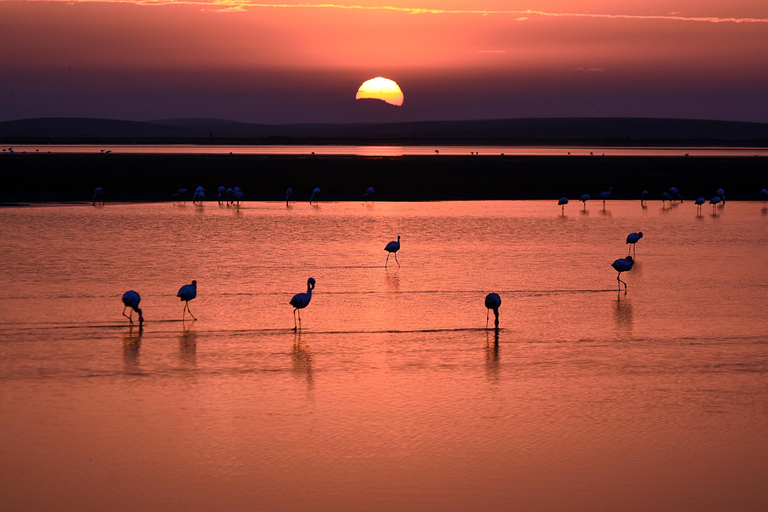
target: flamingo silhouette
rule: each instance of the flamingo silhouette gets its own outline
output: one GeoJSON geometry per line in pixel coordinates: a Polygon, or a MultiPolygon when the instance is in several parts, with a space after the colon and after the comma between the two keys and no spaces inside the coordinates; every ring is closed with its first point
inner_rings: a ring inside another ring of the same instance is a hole
{"type": "Polygon", "coordinates": [[[768,201],[768,189],[765,189],[765,188],[761,190],[761,194],[763,202],[764,202],[768,201]]]}
{"type": "Polygon", "coordinates": [[[218,197],[217,195],[218,204],[220,205],[222,204],[222,200],[226,199],[226,189],[223,185],[218,188],[218,197]]]}
{"type": "Polygon", "coordinates": [[[489,319],[490,311],[493,310],[495,317],[495,328],[498,329],[499,327],[499,314],[498,310],[501,304],[501,300],[500,296],[496,293],[490,292],[485,298],[485,306],[488,310],[487,312],[486,331],[488,328],[488,323],[489,319]]]}
{"type": "Polygon", "coordinates": [[[580,200],[583,204],[583,211],[586,211],[586,201],[590,200],[591,198],[592,197],[588,194],[583,194],[580,198],[580,200]]]}
{"type": "Polygon", "coordinates": [[[196,280],[194,280],[189,284],[185,285],[180,288],[177,294],[181,301],[185,302],[183,313],[183,319],[186,312],[188,311],[193,320],[197,320],[191,311],[188,304],[190,300],[193,300],[196,296],[196,280]]]}
{"type": "Polygon", "coordinates": [[[661,194],[662,198],[663,208],[667,207],[666,206],[665,202],[669,200],[671,205],[671,194],[670,196],[669,192],[664,192],[661,194]]]}
{"type": "Polygon", "coordinates": [[[726,204],[725,203],[724,190],[721,188],[720,188],[716,191],[716,195],[719,196],[722,202],[722,205],[726,204]]]}
{"type": "Polygon", "coordinates": [[[307,282],[307,292],[294,295],[290,301],[290,305],[294,307],[294,320],[295,324],[294,331],[301,327],[300,310],[308,306],[311,300],[312,295],[312,291],[314,288],[316,283],[315,279],[310,277],[307,282]],[[296,315],[298,311],[298,325],[296,322],[296,315]]]}
{"type": "Polygon", "coordinates": [[[400,240],[402,236],[398,235],[397,241],[392,241],[387,244],[384,249],[388,252],[387,258],[385,262],[385,268],[387,267],[388,261],[389,256],[394,253],[396,261],[399,268],[400,266],[399,262],[397,259],[397,253],[400,248],[400,240]]]}
{"type": "Polygon", "coordinates": [[[141,327],[144,321],[142,311],[139,307],[140,299],[141,301],[140,295],[136,292],[131,290],[124,293],[122,297],[122,301],[124,305],[122,315],[129,319],[131,325],[133,324],[132,317],[133,310],[138,313],[139,321],[139,326],[141,327]],[[127,308],[131,308],[130,315],[125,315],[125,311],[127,308]]]}
{"type": "Polygon", "coordinates": [[[697,215],[700,215],[702,206],[706,201],[707,200],[703,197],[700,197],[695,200],[695,204],[697,205],[697,215]]]}
{"type": "Polygon", "coordinates": [[[621,258],[614,261],[611,266],[618,272],[617,278],[618,284],[618,290],[620,291],[622,282],[624,285],[626,290],[628,285],[622,280],[620,278],[621,273],[631,270],[634,262],[632,257],[628,255],[626,258],[621,258]]]}
{"type": "MultiPolygon", "coordinates": [[[[322,189],[318,188],[314,188],[312,194],[310,198],[310,205],[312,205],[312,202],[316,195],[320,193],[322,189]]],[[[317,203],[317,201],[314,202],[317,203]]]]}
{"type": "Polygon", "coordinates": [[[286,206],[289,206],[289,204],[292,198],[293,194],[294,193],[292,188],[287,188],[286,191],[286,206]]]}
{"type": "Polygon", "coordinates": [[[236,202],[237,209],[239,209],[240,204],[243,200],[244,198],[244,194],[242,190],[238,187],[236,186],[233,190],[232,196],[234,204],[236,202]]]}
{"type": "Polygon", "coordinates": [[[93,201],[92,205],[95,207],[97,202],[100,202],[102,206],[104,205],[103,196],[103,190],[101,187],[97,187],[94,191],[93,197],[92,200],[93,201]]]}
{"type": "Polygon", "coordinates": [[[603,210],[605,210],[605,200],[609,198],[611,195],[613,188],[614,187],[609,187],[607,191],[599,192],[601,193],[597,196],[603,201],[603,210]]]}
{"type": "Polygon", "coordinates": [[[681,204],[683,202],[683,198],[676,187],[669,187],[668,191],[672,199],[676,199],[680,201],[681,204]]]}
{"type": "Polygon", "coordinates": [[[561,205],[562,213],[563,216],[564,214],[564,205],[568,204],[569,201],[567,197],[561,197],[558,202],[558,205],[561,205]]]}
{"type": "Polygon", "coordinates": [[[641,194],[641,206],[644,207],[644,201],[648,195],[649,194],[647,190],[643,190],[641,194]]]}
{"type": "Polygon", "coordinates": [[[636,249],[636,243],[643,237],[643,233],[641,232],[640,232],[634,233],[635,232],[631,233],[627,236],[626,243],[630,245],[629,249],[632,250],[632,249],[636,249]]]}
{"type": "Polygon", "coordinates": [[[722,200],[720,196],[715,196],[708,202],[713,205],[713,215],[716,215],[716,210],[717,206],[722,200]]]}
{"type": "Polygon", "coordinates": [[[183,188],[179,188],[177,192],[173,194],[173,197],[180,203],[186,200],[187,189],[183,188]]]}
{"type": "Polygon", "coordinates": [[[202,206],[202,201],[205,196],[205,190],[202,186],[198,186],[195,191],[193,195],[193,204],[195,204],[199,201],[202,206]]]}
{"type": "Polygon", "coordinates": [[[366,191],[362,196],[367,201],[369,197],[370,197],[372,201],[375,194],[375,190],[372,188],[374,187],[368,187],[366,191]]]}

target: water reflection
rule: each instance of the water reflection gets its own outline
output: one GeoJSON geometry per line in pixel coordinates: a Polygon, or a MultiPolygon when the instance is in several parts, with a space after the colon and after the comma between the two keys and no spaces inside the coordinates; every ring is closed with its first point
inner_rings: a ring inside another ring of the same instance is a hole
{"type": "Polygon", "coordinates": [[[141,343],[141,339],[143,332],[142,328],[135,329],[132,324],[127,331],[123,335],[123,355],[124,369],[126,373],[133,373],[139,370],[139,354],[141,343]]]}
{"type": "Polygon", "coordinates": [[[388,267],[386,270],[386,288],[388,292],[398,292],[400,289],[400,280],[399,273],[397,269],[391,270],[388,267]]]}
{"type": "Polygon", "coordinates": [[[313,385],[313,376],[312,357],[308,346],[307,346],[301,342],[301,331],[296,331],[294,335],[294,341],[291,355],[292,359],[292,369],[295,375],[304,379],[307,384],[307,392],[312,391],[313,385]]]}
{"type": "Polygon", "coordinates": [[[614,314],[614,319],[618,334],[627,337],[632,337],[633,319],[633,309],[631,299],[625,294],[619,293],[615,303],[614,314]]]}
{"type": "Polygon", "coordinates": [[[486,345],[485,364],[486,376],[490,382],[498,382],[500,377],[499,366],[499,328],[492,330],[486,330],[486,345]]]}
{"type": "Polygon", "coordinates": [[[186,323],[182,321],[183,328],[181,333],[179,336],[179,354],[182,365],[192,368],[196,368],[197,364],[196,356],[197,338],[197,334],[194,330],[188,329],[186,323]]]}

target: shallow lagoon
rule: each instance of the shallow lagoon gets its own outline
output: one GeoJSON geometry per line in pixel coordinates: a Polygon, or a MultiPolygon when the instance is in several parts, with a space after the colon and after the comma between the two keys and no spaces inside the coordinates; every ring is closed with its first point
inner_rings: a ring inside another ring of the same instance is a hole
{"type": "Polygon", "coordinates": [[[245,203],[239,211],[218,205],[120,204],[0,209],[3,295],[0,299],[0,449],[3,510],[209,509],[250,510],[461,510],[472,509],[573,510],[657,509],[764,510],[768,502],[764,479],[768,466],[768,281],[766,249],[768,218],[761,202],[729,202],[714,215],[707,205],[699,217],[691,203],[663,209],[660,202],[614,201],[567,205],[564,218],[554,201],[345,204],[245,203]],[[629,291],[618,293],[611,261],[627,254],[626,234],[643,230],[635,268],[623,276],[629,291]],[[146,322],[142,331],[128,327],[119,297],[128,289],[140,291],[146,322]],[[302,314],[303,331],[294,334],[290,296],[305,289],[310,275],[318,281],[311,304],[302,314]],[[502,296],[500,332],[485,331],[484,295],[493,290],[502,296]],[[182,323],[177,289],[196,278],[199,296],[189,304],[199,321],[182,323]],[[402,234],[401,265],[384,266],[384,244],[402,234]]]}

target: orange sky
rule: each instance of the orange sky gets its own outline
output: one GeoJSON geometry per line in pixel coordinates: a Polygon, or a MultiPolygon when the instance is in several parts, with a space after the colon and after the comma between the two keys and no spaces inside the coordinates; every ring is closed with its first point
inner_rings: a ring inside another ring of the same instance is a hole
{"type": "Polygon", "coordinates": [[[635,115],[737,119],[768,122],[768,1],[614,1],[476,1],[396,0],[382,2],[368,1],[305,5],[252,2],[0,2],[0,69],[0,119],[61,115],[145,119],[169,117],[215,117],[257,122],[343,121],[369,115],[355,111],[354,95],[362,81],[383,75],[400,83],[407,101],[398,113],[384,112],[388,119],[445,119],[577,115],[635,115]]]}

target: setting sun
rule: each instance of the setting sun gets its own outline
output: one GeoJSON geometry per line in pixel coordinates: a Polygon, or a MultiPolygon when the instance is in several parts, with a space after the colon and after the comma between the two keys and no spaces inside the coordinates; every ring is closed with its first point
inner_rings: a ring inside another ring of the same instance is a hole
{"type": "Polygon", "coordinates": [[[356,95],[356,99],[378,99],[395,106],[402,106],[404,98],[403,94],[397,83],[389,79],[381,77],[377,77],[366,81],[361,85],[356,95]]]}

